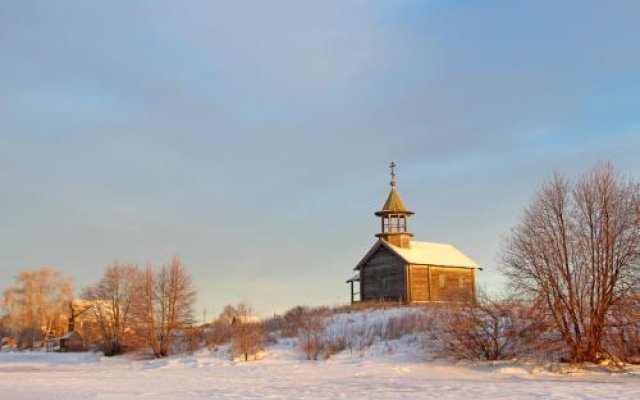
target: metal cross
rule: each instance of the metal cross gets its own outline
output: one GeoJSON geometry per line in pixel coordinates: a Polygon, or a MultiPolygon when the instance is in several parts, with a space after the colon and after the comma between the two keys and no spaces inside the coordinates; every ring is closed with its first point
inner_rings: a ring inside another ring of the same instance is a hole
{"type": "Polygon", "coordinates": [[[391,173],[391,183],[390,181],[391,186],[395,186],[396,184],[396,174],[395,167],[396,169],[396,164],[392,161],[390,165],[391,173]]]}

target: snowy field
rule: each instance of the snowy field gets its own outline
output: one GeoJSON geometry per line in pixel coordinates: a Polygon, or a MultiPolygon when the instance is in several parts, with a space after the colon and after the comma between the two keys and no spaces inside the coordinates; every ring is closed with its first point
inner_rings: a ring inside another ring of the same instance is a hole
{"type": "Polygon", "coordinates": [[[432,361],[428,362],[407,354],[360,356],[341,354],[328,361],[311,362],[300,359],[300,354],[284,344],[273,347],[259,361],[247,363],[234,363],[219,353],[202,352],[195,355],[148,361],[135,360],[125,357],[107,358],[94,354],[12,353],[0,354],[0,399],[206,399],[228,398],[233,399],[270,398],[279,399],[472,399],[640,399],[640,373],[615,374],[600,372],[586,372],[562,375],[535,371],[530,367],[507,365],[457,365],[432,361]]]}

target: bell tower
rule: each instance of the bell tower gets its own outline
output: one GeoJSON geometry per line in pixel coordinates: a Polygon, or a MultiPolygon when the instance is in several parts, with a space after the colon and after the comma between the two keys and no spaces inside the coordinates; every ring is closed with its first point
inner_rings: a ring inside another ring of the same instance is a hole
{"type": "Polygon", "coordinates": [[[381,218],[381,232],[375,235],[379,238],[384,240],[393,245],[403,248],[409,248],[411,239],[414,235],[408,232],[407,218],[415,213],[407,210],[403,202],[396,189],[397,183],[396,178],[396,164],[392,161],[390,165],[391,173],[391,177],[390,184],[391,188],[387,199],[381,210],[376,212],[375,215],[381,218]]]}

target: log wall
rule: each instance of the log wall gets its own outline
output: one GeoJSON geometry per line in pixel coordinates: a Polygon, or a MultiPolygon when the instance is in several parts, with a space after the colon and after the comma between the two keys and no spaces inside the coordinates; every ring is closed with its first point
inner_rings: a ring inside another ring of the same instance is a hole
{"type": "Polygon", "coordinates": [[[405,276],[405,262],[398,256],[382,245],[378,249],[361,268],[361,299],[365,301],[378,301],[382,300],[391,301],[406,301],[405,294],[406,281],[405,276]]]}

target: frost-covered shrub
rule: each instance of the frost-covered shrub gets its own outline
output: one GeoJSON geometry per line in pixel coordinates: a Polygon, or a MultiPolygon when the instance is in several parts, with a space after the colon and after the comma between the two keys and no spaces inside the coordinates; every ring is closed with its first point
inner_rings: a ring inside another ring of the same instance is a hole
{"type": "Polygon", "coordinates": [[[228,322],[222,319],[217,319],[203,328],[204,333],[204,338],[206,345],[210,350],[214,350],[217,346],[223,344],[228,343],[231,339],[233,335],[233,328],[230,322],[228,322]]]}
{"type": "Polygon", "coordinates": [[[370,347],[376,338],[382,337],[383,326],[383,322],[379,320],[369,321],[367,314],[363,314],[363,318],[356,323],[350,321],[350,322],[346,327],[347,331],[348,345],[353,354],[354,350],[358,355],[363,355],[366,349],[370,347]]]}
{"type": "Polygon", "coordinates": [[[202,347],[205,340],[204,331],[203,327],[196,327],[194,326],[176,331],[170,347],[170,354],[179,354],[190,353],[198,350],[202,347]]]}
{"type": "Polygon", "coordinates": [[[463,303],[451,306],[448,313],[444,313],[443,327],[439,337],[444,355],[456,359],[479,360],[500,360],[532,355],[541,348],[547,327],[545,320],[537,313],[535,307],[516,302],[504,301],[494,301],[485,299],[476,303],[463,303]]]}
{"type": "Polygon", "coordinates": [[[608,320],[608,326],[604,332],[603,346],[609,353],[609,358],[619,361],[636,364],[640,364],[640,295],[630,297],[621,301],[612,308],[608,320]]]}
{"type": "Polygon", "coordinates": [[[340,352],[346,349],[348,345],[347,337],[343,335],[334,336],[325,338],[323,353],[324,358],[327,359],[335,354],[340,352]]]}
{"type": "Polygon", "coordinates": [[[298,331],[299,345],[308,360],[317,360],[319,356],[324,349],[325,345],[324,330],[324,322],[321,316],[314,314],[302,314],[297,330],[298,331]]]}
{"type": "Polygon", "coordinates": [[[286,322],[283,316],[277,315],[273,316],[262,320],[262,327],[265,334],[272,334],[274,335],[283,336],[282,333],[286,326],[286,322]]]}
{"type": "Polygon", "coordinates": [[[387,340],[394,340],[406,335],[423,332],[427,331],[432,325],[433,321],[430,314],[426,313],[407,313],[391,317],[387,320],[382,333],[382,339],[387,340]]]}
{"type": "Polygon", "coordinates": [[[283,318],[282,337],[296,337],[305,317],[305,315],[309,313],[309,309],[307,307],[297,306],[288,311],[284,314],[283,318]]]}

